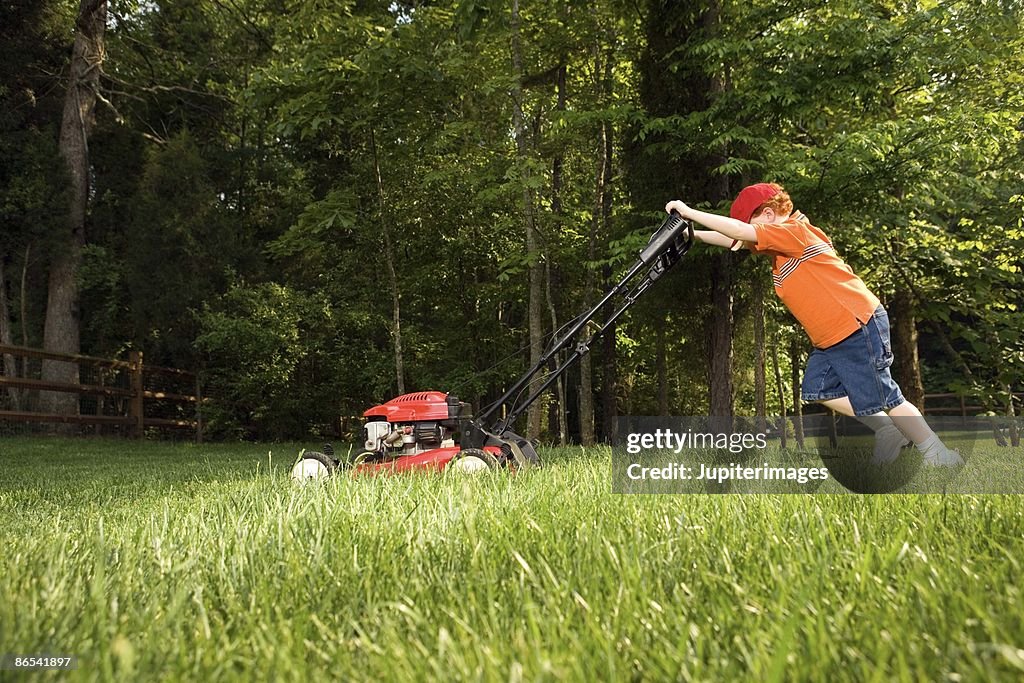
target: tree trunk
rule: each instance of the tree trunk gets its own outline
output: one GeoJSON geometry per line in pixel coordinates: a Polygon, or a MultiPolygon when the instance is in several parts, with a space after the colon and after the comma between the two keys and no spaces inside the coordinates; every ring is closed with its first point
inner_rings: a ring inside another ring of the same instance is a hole
{"type": "MultiPolygon", "coordinates": [[[[528,162],[530,150],[524,107],[524,98],[522,84],[524,73],[521,45],[519,4],[518,0],[512,0],[511,23],[511,53],[514,83],[513,88],[513,122],[517,161],[522,172],[522,203],[525,238],[525,249],[529,263],[528,272],[528,323],[529,329],[530,367],[536,366],[543,354],[543,270],[540,262],[538,238],[535,222],[533,193],[530,187],[528,162]]],[[[537,400],[528,408],[526,437],[532,439],[540,436],[544,402],[537,400]]],[[[527,390],[528,394],[543,382],[546,372],[542,370],[532,380],[527,390]]]]}
{"type": "MultiPolygon", "coordinates": [[[[12,321],[10,316],[9,299],[3,258],[0,254],[0,344],[13,345],[12,321]]],[[[0,358],[3,368],[3,376],[12,379],[17,377],[17,370],[15,362],[15,357],[11,354],[3,354],[0,358]]],[[[16,411],[21,410],[21,392],[13,387],[8,387],[7,391],[10,397],[10,408],[16,411]]]]}
{"type": "Polygon", "coordinates": [[[1013,387],[1009,384],[1004,384],[1002,387],[1005,393],[1006,416],[1008,419],[1009,445],[1015,448],[1019,448],[1021,444],[1020,436],[1020,432],[1017,421],[1016,409],[1014,403],[1013,387]]]}
{"type": "Polygon", "coordinates": [[[379,209],[384,246],[384,255],[392,301],[392,335],[394,351],[397,388],[399,396],[405,393],[404,376],[404,358],[402,346],[400,291],[395,264],[391,231],[391,222],[387,209],[387,205],[374,132],[370,129],[370,142],[378,191],[379,209]]]}
{"type": "Polygon", "coordinates": [[[666,416],[669,414],[669,400],[667,362],[666,339],[665,328],[668,322],[663,319],[657,326],[655,338],[656,344],[656,367],[658,402],[658,416],[666,416]]]}
{"type": "MultiPolygon", "coordinates": [[[[31,250],[31,242],[26,248],[21,273],[19,296],[20,316],[20,322],[22,342],[22,346],[29,347],[28,335],[27,294],[27,281],[31,250]]],[[[22,359],[21,377],[27,376],[27,369],[25,365],[28,359],[22,359]]]]}
{"type": "Polygon", "coordinates": [[[754,370],[756,427],[762,434],[767,429],[766,384],[765,329],[764,304],[764,292],[766,279],[762,277],[760,272],[754,271],[752,302],[752,309],[754,332],[754,370]]]}
{"type": "MultiPolygon", "coordinates": [[[[709,387],[710,416],[732,416],[734,412],[734,387],[732,375],[733,348],[732,343],[734,332],[732,285],[734,281],[732,271],[735,261],[732,252],[725,250],[714,256],[711,276],[712,298],[711,347],[709,387]]],[[[729,176],[720,173],[710,185],[709,199],[713,202],[724,201],[730,197],[729,176]]],[[[702,18],[702,22],[710,37],[714,37],[718,32],[721,9],[717,1],[712,1],[702,18]]],[[[709,87],[712,100],[722,95],[727,88],[724,72],[717,71],[711,75],[709,87]]],[[[710,158],[710,170],[721,167],[727,160],[728,150],[720,147],[714,151],[710,158]]]]}
{"type": "Polygon", "coordinates": [[[733,323],[732,307],[733,301],[731,292],[732,278],[731,252],[725,251],[713,256],[711,281],[712,291],[712,317],[710,330],[709,369],[709,416],[732,416],[734,412],[733,394],[732,363],[733,349],[732,345],[733,323]]]}
{"type": "MultiPolygon", "coordinates": [[[[613,323],[605,332],[602,341],[603,373],[602,391],[603,427],[604,440],[608,443],[614,443],[617,437],[618,397],[618,374],[616,337],[617,333],[617,323],[613,323]]],[[[612,125],[605,120],[601,125],[603,146],[601,153],[603,160],[600,187],[600,213],[603,238],[609,241],[612,232],[611,225],[613,198],[612,194],[614,151],[612,125]]],[[[602,93],[605,103],[610,103],[613,95],[613,70],[614,62],[613,47],[605,49],[602,93]]],[[[611,285],[612,276],[611,267],[605,266],[602,271],[605,290],[611,285]]],[[[614,40],[609,36],[607,45],[614,45],[614,40]]],[[[610,315],[610,310],[605,312],[610,315]]]]}
{"type": "Polygon", "coordinates": [[[579,363],[580,378],[579,389],[579,417],[580,439],[581,444],[585,446],[593,445],[595,441],[594,426],[593,385],[592,377],[591,354],[587,353],[581,359],[579,363]]]}
{"type": "MultiPolygon", "coordinates": [[[[588,352],[583,355],[579,362],[580,374],[579,397],[579,418],[580,440],[582,445],[589,446],[595,443],[594,401],[592,371],[592,362],[593,354],[588,352]]],[[[598,153],[596,157],[598,161],[596,165],[596,177],[595,208],[591,222],[588,246],[588,263],[592,264],[596,261],[600,208],[602,192],[604,158],[602,153],[598,153]]],[[[589,310],[596,300],[596,273],[592,267],[587,267],[585,275],[583,307],[589,310]]],[[[589,344],[589,332],[585,329],[582,332],[589,344]]],[[[604,147],[602,142],[599,149],[604,147]]]]}
{"type": "MultiPolygon", "coordinates": [[[[595,185],[594,204],[588,244],[588,263],[592,264],[598,259],[598,241],[605,223],[603,219],[606,191],[606,184],[611,172],[611,159],[608,151],[610,146],[607,125],[601,124],[597,131],[597,143],[595,147],[595,185]]],[[[580,438],[582,445],[591,445],[595,443],[595,411],[594,402],[592,353],[586,353],[580,361],[580,387],[579,392],[580,438]]],[[[589,266],[586,272],[584,291],[584,307],[590,308],[598,299],[596,270],[589,266]]],[[[594,51],[594,74],[603,74],[606,70],[603,66],[602,53],[599,45],[594,51]]],[[[600,83],[600,76],[595,76],[595,85],[605,91],[609,87],[607,83],[600,83]]]]}
{"type": "MultiPolygon", "coordinates": [[[[556,379],[556,392],[557,400],[552,402],[549,414],[549,424],[551,429],[558,428],[558,444],[564,447],[567,443],[568,435],[566,409],[565,374],[556,379]]],[[[554,295],[552,289],[553,276],[550,258],[545,258],[545,275],[546,293],[551,321],[552,330],[557,331],[559,327],[554,295]]],[[[551,360],[551,370],[554,371],[563,360],[564,352],[555,355],[551,360]]]]}
{"type": "MultiPolygon", "coordinates": [[[[618,414],[618,376],[616,336],[617,332],[617,323],[613,323],[603,334],[601,338],[602,358],[602,384],[601,389],[602,411],[602,430],[603,438],[606,443],[614,443],[617,435],[616,425],[618,414]]],[[[611,268],[606,266],[602,270],[606,286],[611,278],[611,268]]],[[[607,310],[603,313],[608,314],[607,310]]]]}
{"type": "MultiPolygon", "coordinates": [[[[975,378],[971,369],[962,356],[953,346],[943,324],[933,321],[926,321],[937,337],[940,345],[949,358],[958,368],[969,386],[975,385],[975,378]]],[[[926,301],[921,292],[917,290],[912,279],[906,273],[903,269],[900,261],[891,249],[889,253],[890,262],[915,303],[926,301]]],[[[992,409],[986,394],[979,397],[985,405],[986,410],[992,409]]]]}
{"type": "Polygon", "coordinates": [[[781,373],[778,355],[778,334],[773,335],[773,341],[771,349],[772,353],[772,363],[777,390],[780,410],[779,416],[780,436],[780,446],[785,449],[787,446],[787,415],[784,386],[781,373]]]}
{"type": "MultiPolygon", "coordinates": [[[[107,0],[81,0],[76,23],[76,33],[69,71],[69,85],[66,93],[59,139],[59,148],[66,165],[71,183],[69,220],[68,229],[50,264],[47,305],[43,344],[46,350],[59,353],[78,354],[80,349],[78,269],[85,240],[85,225],[89,193],[89,165],[88,138],[95,121],[94,113],[101,66],[105,56],[104,35],[107,12],[107,0]]],[[[42,392],[40,399],[44,411],[68,415],[78,414],[78,396],[72,393],[42,392]]],[[[44,360],[42,364],[42,380],[52,382],[79,383],[78,364],[44,360]]]]}
{"type": "Polygon", "coordinates": [[[893,375],[899,385],[905,398],[920,409],[924,408],[924,390],[920,367],[918,351],[918,334],[912,293],[906,287],[899,287],[890,303],[892,344],[894,356],[893,375]]]}
{"type": "Polygon", "coordinates": [[[799,343],[795,337],[790,340],[790,350],[794,430],[796,441],[799,448],[804,448],[804,437],[802,417],[801,378],[800,369],[802,365],[802,353],[799,343]]]}
{"type": "MultiPolygon", "coordinates": [[[[556,389],[557,400],[552,403],[552,408],[549,414],[549,423],[553,429],[557,424],[559,445],[567,445],[568,431],[566,386],[567,375],[557,378],[556,389]]],[[[562,202],[563,168],[563,157],[560,149],[552,161],[551,202],[551,210],[555,220],[555,232],[561,231],[564,214],[562,202]]],[[[553,281],[559,279],[553,263],[551,244],[548,244],[545,256],[547,297],[553,332],[559,330],[556,301],[552,289],[553,281]]],[[[556,110],[562,112],[566,110],[566,67],[564,59],[558,70],[556,87],[557,93],[556,110]]],[[[554,365],[560,364],[565,356],[564,352],[553,358],[554,365]]]]}

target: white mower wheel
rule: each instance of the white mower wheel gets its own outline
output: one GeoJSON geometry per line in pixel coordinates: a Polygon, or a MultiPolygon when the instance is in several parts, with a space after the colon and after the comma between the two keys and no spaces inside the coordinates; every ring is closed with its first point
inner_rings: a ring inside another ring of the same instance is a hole
{"type": "Polygon", "coordinates": [[[311,480],[321,481],[327,479],[338,466],[333,459],[323,453],[317,452],[307,452],[294,466],[291,472],[291,478],[298,483],[303,484],[311,480]]]}
{"type": "Polygon", "coordinates": [[[376,457],[376,453],[367,451],[359,454],[354,458],[352,459],[351,464],[354,468],[358,466],[371,461],[376,457]]]}
{"type": "Polygon", "coordinates": [[[492,454],[480,449],[470,448],[461,451],[451,462],[447,468],[459,473],[473,474],[496,469],[498,466],[498,461],[492,454]]]}

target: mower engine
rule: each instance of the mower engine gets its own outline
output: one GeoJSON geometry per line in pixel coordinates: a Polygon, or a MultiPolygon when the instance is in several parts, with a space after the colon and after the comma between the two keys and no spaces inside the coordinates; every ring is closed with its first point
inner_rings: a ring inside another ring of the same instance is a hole
{"type": "Polygon", "coordinates": [[[413,455],[440,448],[455,448],[454,433],[458,431],[460,418],[465,417],[468,406],[454,397],[438,391],[429,391],[402,395],[366,411],[363,416],[368,419],[364,426],[365,452],[384,458],[413,455]]]}

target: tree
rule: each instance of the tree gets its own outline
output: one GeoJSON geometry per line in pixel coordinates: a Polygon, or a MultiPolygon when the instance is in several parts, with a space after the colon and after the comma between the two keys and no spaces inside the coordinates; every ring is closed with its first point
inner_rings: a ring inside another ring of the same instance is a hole
{"type": "MultiPolygon", "coordinates": [[[[53,84],[52,74],[60,72],[67,64],[65,39],[66,29],[73,19],[61,4],[18,0],[4,5],[5,18],[0,31],[0,159],[0,272],[0,343],[25,345],[38,344],[41,318],[34,315],[37,295],[35,264],[40,261],[39,254],[49,253],[51,240],[61,241],[57,235],[67,227],[68,179],[56,142],[62,100],[53,84]]],[[[25,375],[27,369],[11,354],[2,357],[4,376],[25,375]]],[[[15,408],[26,408],[26,391],[11,388],[8,393],[15,408]]]]}
{"type": "MultiPolygon", "coordinates": [[[[43,345],[49,351],[76,354],[80,351],[78,272],[82,249],[85,244],[86,217],[89,200],[89,164],[88,139],[95,122],[95,108],[101,67],[105,56],[104,33],[106,26],[107,0],[81,0],[76,21],[75,39],[69,67],[69,78],[60,132],[60,152],[66,163],[70,180],[70,204],[66,240],[54,254],[49,271],[48,296],[43,345]]],[[[68,393],[44,392],[41,397],[45,411],[61,414],[76,414],[78,410],[77,395],[68,393]]],[[[78,368],[76,364],[44,360],[42,377],[44,381],[78,383],[78,368]]]]}
{"type": "MultiPolygon", "coordinates": [[[[707,55],[707,46],[719,39],[721,10],[717,2],[684,5],[650,1],[645,22],[647,44],[637,63],[642,75],[639,91],[646,117],[636,134],[639,142],[630,149],[630,171],[636,204],[662,207],[667,200],[680,197],[691,203],[718,208],[733,195],[735,171],[728,165],[730,137],[720,132],[733,124],[729,119],[710,115],[729,91],[727,77],[707,55]]],[[[701,276],[692,278],[699,290],[712,304],[704,310],[706,341],[701,354],[706,360],[710,415],[730,415],[734,413],[733,359],[733,274],[739,257],[730,252],[715,252],[701,257],[701,276]]]]}

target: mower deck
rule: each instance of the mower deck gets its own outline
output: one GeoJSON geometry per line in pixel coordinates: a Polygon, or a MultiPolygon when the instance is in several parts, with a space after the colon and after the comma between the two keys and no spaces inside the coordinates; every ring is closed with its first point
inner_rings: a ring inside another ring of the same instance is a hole
{"type": "MultiPolygon", "coordinates": [[[[388,459],[366,461],[353,465],[353,475],[366,475],[387,474],[419,471],[424,472],[441,472],[446,471],[462,450],[461,446],[452,446],[433,449],[420,453],[388,459]]],[[[495,447],[487,447],[483,450],[500,459],[502,454],[500,449],[495,447]]]]}

